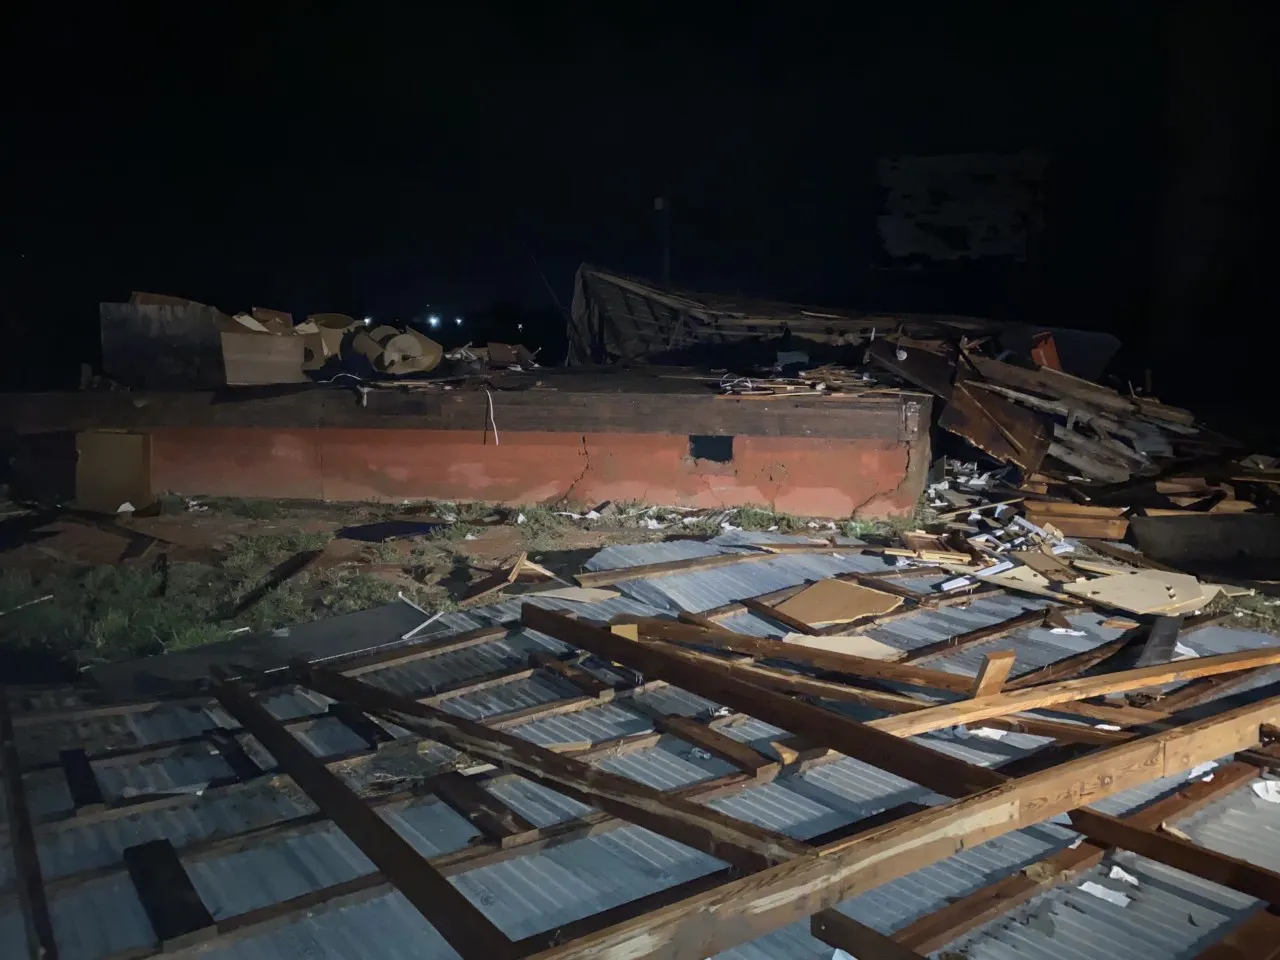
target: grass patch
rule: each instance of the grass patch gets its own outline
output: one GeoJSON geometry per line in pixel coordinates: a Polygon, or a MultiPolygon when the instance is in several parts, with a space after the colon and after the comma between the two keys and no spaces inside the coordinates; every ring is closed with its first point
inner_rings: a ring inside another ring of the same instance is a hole
{"type": "Polygon", "coordinates": [[[557,516],[550,508],[538,505],[520,507],[512,513],[511,522],[516,523],[524,538],[532,549],[547,549],[555,545],[563,532],[569,525],[567,518],[557,516]],[[524,519],[522,524],[518,519],[522,515],[524,519]]]}
{"type": "Polygon", "coordinates": [[[771,531],[787,534],[807,532],[807,523],[804,519],[775,511],[771,507],[748,505],[738,509],[731,522],[745,530],[771,531]]]}
{"type": "Polygon", "coordinates": [[[1224,626],[1267,633],[1280,636],[1280,598],[1259,594],[1251,596],[1228,597],[1220,593],[1206,608],[1206,612],[1228,614],[1231,618],[1224,626]]]}

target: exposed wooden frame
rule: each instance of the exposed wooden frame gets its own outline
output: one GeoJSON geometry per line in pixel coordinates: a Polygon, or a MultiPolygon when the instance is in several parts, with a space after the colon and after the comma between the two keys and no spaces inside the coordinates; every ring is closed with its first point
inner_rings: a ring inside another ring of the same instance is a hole
{"type": "Polygon", "coordinates": [[[354,703],[424,737],[444,743],[474,757],[481,757],[551,789],[748,870],[757,870],[791,857],[807,854],[807,847],[783,835],[740,821],[707,807],[666,795],[651,787],[564,756],[525,740],[323,669],[298,666],[298,678],[326,696],[354,703]]]}
{"type": "MultiPolygon", "coordinates": [[[[585,587],[599,587],[639,579],[650,579],[737,564],[780,559],[781,554],[760,551],[756,552],[727,553],[596,571],[587,571],[574,575],[578,585],[585,587]]],[[[861,552],[861,548],[856,549],[848,552],[861,552]]]]}
{"type": "Polygon", "coordinates": [[[522,605],[522,622],[528,627],[637,670],[648,676],[654,676],[835,750],[857,758],[948,795],[963,795],[1003,781],[1003,777],[994,771],[960,761],[911,742],[890,737],[848,718],[762,687],[734,675],[729,668],[718,668],[675,647],[647,644],[622,638],[606,630],[530,604],[522,605]]]}
{"type": "Polygon", "coordinates": [[[973,698],[982,698],[999,694],[1016,661],[1016,655],[1012,650],[994,652],[983,657],[983,663],[973,685],[972,694],[973,698]]]}
{"type": "Polygon", "coordinates": [[[56,960],[58,952],[34,835],[7,696],[0,690],[0,773],[3,777],[6,810],[20,906],[25,928],[28,951],[33,960],[56,960]]]}
{"type": "Polygon", "coordinates": [[[828,909],[815,914],[810,918],[810,932],[816,938],[831,946],[844,951],[858,960],[925,960],[922,955],[868,926],[834,909],[828,909]]]}
{"type": "Polygon", "coordinates": [[[820,858],[799,858],[535,955],[540,960],[574,960],[619,955],[671,958],[688,957],[696,950],[704,957],[755,938],[974,845],[1162,776],[1170,776],[1258,742],[1260,726],[1280,715],[1280,697],[1110,748],[916,814],[879,830],[824,847],[820,858]]]}
{"type": "Polygon", "coordinates": [[[489,956],[514,960],[516,954],[511,942],[461,893],[412,848],[397,832],[278,722],[237,681],[225,680],[215,683],[215,694],[220,704],[273,755],[280,766],[323,813],[333,821],[462,956],[489,956]]]}
{"type": "Polygon", "coordinates": [[[1280,664],[1280,648],[1265,648],[1209,657],[1204,657],[1107,674],[1102,676],[1040,685],[977,700],[960,701],[877,721],[878,728],[904,737],[943,728],[1034,709],[1052,706],[1110,693],[1117,693],[1169,682],[1280,664]]]}
{"type": "MultiPolygon", "coordinates": [[[[914,921],[892,935],[895,941],[922,954],[928,954],[938,950],[967,933],[1000,916],[1054,884],[1064,882],[1101,861],[1108,849],[1096,844],[1084,842],[1076,846],[1059,851],[914,921]]],[[[1184,817],[1233,792],[1258,776],[1257,768],[1245,763],[1234,763],[1216,769],[1212,781],[1195,781],[1177,792],[1125,817],[1125,822],[1156,828],[1164,821],[1184,817]]]]}

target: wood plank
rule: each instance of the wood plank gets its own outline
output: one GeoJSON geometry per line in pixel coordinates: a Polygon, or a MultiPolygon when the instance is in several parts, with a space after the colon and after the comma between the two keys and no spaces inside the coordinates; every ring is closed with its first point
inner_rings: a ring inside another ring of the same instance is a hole
{"type": "Polygon", "coordinates": [[[522,621],[526,626],[639,671],[645,675],[659,678],[853,757],[861,759],[947,795],[960,795],[1004,780],[999,773],[959,761],[913,743],[882,737],[879,732],[822,708],[791,699],[733,675],[728,669],[718,669],[676,648],[628,641],[602,629],[526,603],[522,608],[522,621]]]}
{"type": "Polygon", "coordinates": [[[861,923],[833,908],[812,915],[809,932],[817,939],[860,960],[924,960],[922,955],[874,929],[861,923]]]}
{"type": "Polygon", "coordinates": [[[638,624],[645,635],[677,643],[704,645],[758,657],[782,659],[810,665],[823,670],[946,690],[967,695],[972,687],[972,678],[904,663],[865,658],[798,644],[784,644],[775,639],[756,637],[721,629],[705,631],[691,625],[655,618],[628,616],[621,619],[638,624]]]}
{"type": "Polygon", "coordinates": [[[1066,536],[1110,540],[1122,540],[1128,531],[1129,521],[1123,517],[1100,517],[1041,513],[1034,508],[1037,504],[1027,506],[1026,515],[1028,520],[1040,527],[1050,524],[1057,528],[1066,536]]]}
{"type": "Polygon", "coordinates": [[[1167,833],[1157,833],[1095,811],[1082,809],[1071,812],[1070,817],[1074,827],[1095,842],[1118,847],[1249,895],[1275,906],[1280,903],[1280,874],[1240,859],[1216,852],[1167,833]]]}
{"type": "Polygon", "coordinates": [[[605,682],[581,667],[548,654],[533,652],[532,659],[540,666],[560,676],[585,693],[597,697],[612,688],[605,682]]]}
{"type": "Polygon", "coordinates": [[[537,828],[493,794],[483,788],[475,777],[465,776],[457,771],[449,771],[427,778],[423,787],[470,822],[488,838],[506,846],[521,835],[529,833],[537,828]]]}
{"type": "MultiPolygon", "coordinates": [[[[894,940],[923,954],[933,953],[967,933],[1006,913],[1050,886],[1065,882],[1075,875],[1096,865],[1108,851],[1104,846],[1083,842],[1076,847],[1065,849],[997,881],[918,919],[895,933],[894,940]]],[[[1188,816],[1255,778],[1257,772],[1245,763],[1233,763],[1216,770],[1213,781],[1197,781],[1125,818],[1127,822],[1154,827],[1165,821],[1188,816]]]]}
{"type": "Polygon", "coordinates": [[[756,780],[771,780],[779,772],[780,764],[762,755],[748,744],[734,739],[692,718],[680,716],[668,716],[656,720],[658,728],[690,743],[732,764],[756,780]]]}
{"type": "Polygon", "coordinates": [[[469,585],[460,598],[459,602],[467,602],[479,599],[501,590],[515,582],[519,575],[521,568],[527,560],[527,552],[522,552],[512,563],[493,571],[487,576],[469,585]]]}
{"type": "Polygon", "coordinates": [[[743,598],[742,603],[750,612],[774,621],[786,627],[789,631],[809,635],[816,635],[817,628],[783,611],[777,607],[763,603],[753,598],[743,598]]]}
{"type": "Polygon", "coordinates": [[[96,775],[84,749],[60,750],[60,762],[76,813],[100,811],[105,807],[105,801],[96,775]]]}
{"type": "Polygon", "coordinates": [[[660,791],[546,749],[514,735],[487,728],[477,723],[322,669],[298,667],[298,676],[309,686],[332,698],[350,701],[417,734],[448,745],[473,757],[483,758],[539,784],[751,871],[786,858],[807,855],[807,847],[782,835],[742,822],[704,806],[665,795],[660,791]]]}
{"type": "Polygon", "coordinates": [[[637,579],[649,579],[698,570],[711,569],[728,565],[778,559],[780,555],[764,552],[722,554],[598,571],[588,571],[574,575],[579,585],[585,587],[605,586],[637,579]]]}
{"type": "Polygon", "coordinates": [[[1003,637],[1014,631],[1027,627],[1037,626],[1043,623],[1046,613],[1046,609],[1033,609],[993,624],[975,629],[938,642],[917,648],[907,653],[902,662],[910,664],[920,664],[965,650],[969,647],[994,639],[1003,637]]]}
{"type": "Polygon", "coordinates": [[[649,914],[533,955],[540,960],[580,960],[611,956],[670,958],[706,957],[748,941],[983,842],[1163,776],[1170,776],[1257,743],[1260,725],[1280,718],[1280,697],[1094,753],[906,818],[882,830],[824,847],[820,858],[798,858],[753,876],[742,878],[649,914]]]}
{"type": "Polygon", "coordinates": [[[168,951],[207,939],[216,932],[213,918],[194,887],[170,840],[161,839],[125,848],[122,853],[124,863],[161,949],[168,951]]]}
{"type": "Polygon", "coordinates": [[[1039,685],[977,700],[962,701],[875,721],[876,728],[902,736],[910,736],[959,724],[965,724],[1003,715],[1062,704],[1111,693],[1120,693],[1169,682],[1280,664],[1280,649],[1270,648],[1186,660],[1092,677],[1039,685]]]}
{"type": "Polygon", "coordinates": [[[276,720],[235,681],[219,680],[214,685],[215,696],[225,709],[270,752],[282,769],[327,817],[341,829],[462,956],[490,956],[514,960],[515,952],[510,941],[460,892],[424,860],[399,834],[276,720]]]}
{"type": "Polygon", "coordinates": [[[3,778],[10,846],[13,858],[21,913],[23,918],[29,955],[35,960],[56,960],[58,952],[35,841],[7,695],[0,689],[0,774],[3,778]]]}
{"type": "Polygon", "coordinates": [[[1280,917],[1273,910],[1263,910],[1253,915],[1233,928],[1219,941],[1198,954],[1193,960],[1274,960],[1280,956],[1280,917]]]}
{"type": "Polygon", "coordinates": [[[972,696],[978,698],[996,695],[1000,692],[1015,663],[1016,655],[1013,651],[998,651],[984,656],[984,660],[974,684],[972,696]]]}

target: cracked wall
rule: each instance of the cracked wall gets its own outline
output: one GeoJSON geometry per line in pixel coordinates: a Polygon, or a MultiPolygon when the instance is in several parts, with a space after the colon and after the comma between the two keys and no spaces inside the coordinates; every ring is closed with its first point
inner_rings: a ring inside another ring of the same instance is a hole
{"type": "Polygon", "coordinates": [[[478,432],[388,429],[297,429],[197,427],[152,430],[152,486],[157,490],[190,495],[388,501],[420,498],[525,503],[556,501],[592,506],[607,500],[640,500],[659,504],[712,508],[766,503],[783,512],[822,517],[908,515],[922,492],[929,455],[927,431],[907,440],[736,436],[730,462],[691,458],[688,436],[626,433],[503,433],[498,446],[478,432]]]}

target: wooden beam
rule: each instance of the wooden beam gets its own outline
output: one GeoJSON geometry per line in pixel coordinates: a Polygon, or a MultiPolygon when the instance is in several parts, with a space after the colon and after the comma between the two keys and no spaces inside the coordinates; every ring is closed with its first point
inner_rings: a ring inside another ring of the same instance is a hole
{"type": "Polygon", "coordinates": [[[748,870],[757,870],[771,863],[807,853],[807,847],[780,834],[747,824],[707,807],[664,795],[661,791],[558,754],[523,739],[391,693],[322,669],[299,666],[298,675],[307,685],[335,699],[348,700],[419,735],[446,744],[474,757],[484,758],[544,786],[748,870]]]}
{"type": "Polygon", "coordinates": [[[605,630],[526,603],[522,608],[522,622],[530,628],[671,683],[853,757],[858,758],[947,795],[960,795],[1001,782],[1005,779],[996,772],[960,761],[920,745],[887,737],[851,719],[764,688],[734,675],[729,668],[718,669],[706,663],[712,658],[698,658],[676,648],[625,640],[605,630]]]}
{"type": "Polygon", "coordinates": [[[1092,810],[1080,809],[1071,812],[1070,817],[1074,827],[1095,842],[1118,847],[1249,895],[1275,906],[1280,904],[1280,874],[1240,859],[1216,852],[1170,834],[1156,832],[1092,810]]]}
{"type": "Polygon", "coordinates": [[[648,579],[737,564],[779,559],[779,554],[764,552],[744,553],[721,554],[612,569],[579,573],[575,577],[579,585],[585,587],[599,587],[637,579],[648,579]]]}
{"type": "Polygon", "coordinates": [[[496,796],[483,788],[475,777],[465,776],[457,771],[449,771],[427,778],[423,787],[470,822],[488,838],[505,847],[509,846],[521,836],[536,830],[535,826],[505,804],[496,796]]]}
{"type": "Polygon", "coordinates": [[[165,951],[174,950],[208,938],[215,933],[214,920],[192,883],[171,842],[161,839],[125,848],[122,857],[160,948],[165,951]]]}
{"type": "Polygon", "coordinates": [[[398,833],[291,734],[235,681],[219,680],[213,689],[220,704],[271,753],[281,768],[326,816],[335,823],[462,956],[489,956],[514,959],[516,955],[511,943],[467,898],[425,861],[398,833]]]}
{"type": "Polygon", "coordinates": [[[13,857],[21,912],[23,918],[29,955],[35,960],[56,960],[58,953],[38,856],[8,701],[4,692],[0,690],[0,773],[3,777],[10,845],[13,857]]]}
{"type": "Polygon", "coordinates": [[[105,808],[105,801],[96,775],[84,749],[60,750],[60,762],[73,803],[76,813],[97,811],[105,808]]]}
{"type": "MultiPolygon", "coordinates": [[[[916,920],[893,934],[894,940],[923,954],[933,953],[972,930],[1006,913],[1050,886],[1064,882],[1101,861],[1108,849],[1092,843],[1083,842],[1073,848],[1067,848],[999,880],[916,920]]],[[[1257,777],[1256,769],[1245,763],[1234,763],[1217,769],[1212,781],[1197,781],[1125,818],[1128,822],[1156,828],[1164,821],[1188,816],[1257,777]]]]}
{"type": "Polygon", "coordinates": [[[999,651],[984,656],[983,663],[972,689],[972,698],[980,698],[996,695],[1000,692],[1015,663],[1016,655],[1013,651],[999,651]]]}
{"type": "Polygon", "coordinates": [[[919,664],[951,655],[978,644],[1003,637],[1014,631],[1027,627],[1037,626],[1043,623],[1047,610],[1041,608],[1027,611],[996,623],[975,629],[941,641],[923,646],[909,652],[901,662],[912,664],[919,664]]]}
{"type": "Polygon", "coordinates": [[[1280,698],[1272,698],[1234,711],[1097,752],[907,818],[881,830],[822,848],[820,858],[800,858],[687,899],[664,909],[536,954],[537,960],[577,960],[613,956],[668,958],[707,957],[838,904],[842,901],[993,838],[1156,779],[1189,770],[1196,765],[1257,743],[1260,725],[1280,718],[1280,698]]]}
{"type": "Polygon", "coordinates": [[[815,627],[772,606],[761,602],[753,598],[745,598],[741,601],[749,611],[757,615],[770,619],[786,627],[788,631],[809,635],[816,635],[817,631],[815,627]]]}
{"type": "Polygon", "coordinates": [[[810,932],[816,938],[829,945],[845,952],[858,960],[924,960],[922,955],[869,927],[834,909],[827,909],[811,916],[810,932]]]}
{"type": "Polygon", "coordinates": [[[330,705],[328,713],[337,719],[349,730],[363,741],[371,751],[376,751],[385,743],[391,742],[394,738],[386,729],[361,711],[348,704],[338,702],[330,705]]]}
{"type": "Polygon", "coordinates": [[[967,700],[876,721],[877,728],[903,736],[911,736],[929,731],[1029,710],[1062,704],[1111,693],[1118,693],[1164,683],[1272,665],[1280,662],[1280,648],[1268,648],[1192,659],[1093,677],[1040,685],[977,700],[967,700]]]}
{"type": "Polygon", "coordinates": [[[680,716],[667,716],[655,719],[658,728],[692,744],[726,761],[757,780],[770,780],[777,776],[781,764],[762,755],[748,744],[734,739],[692,718],[680,716]]]}
{"type": "Polygon", "coordinates": [[[608,684],[581,667],[548,654],[533,652],[532,657],[539,666],[560,676],[585,693],[597,697],[612,689],[608,684]]]}

